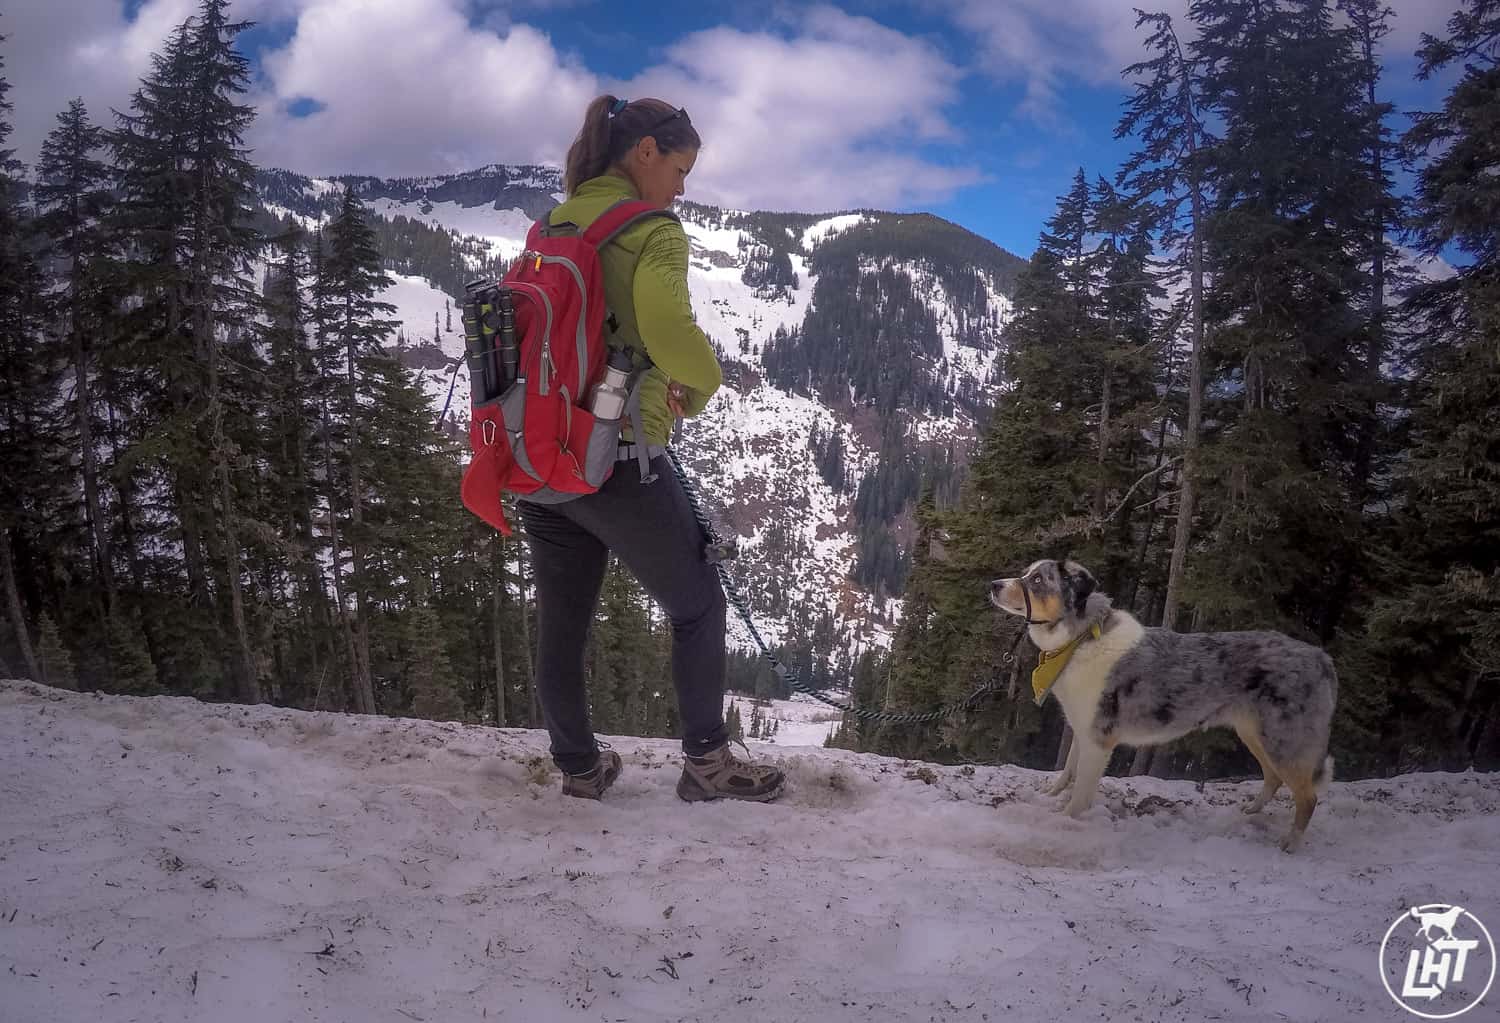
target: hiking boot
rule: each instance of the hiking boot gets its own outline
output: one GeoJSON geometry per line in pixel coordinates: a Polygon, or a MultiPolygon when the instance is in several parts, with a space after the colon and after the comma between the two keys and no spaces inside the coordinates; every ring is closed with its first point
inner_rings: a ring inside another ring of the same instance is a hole
{"type": "Polygon", "coordinates": [[[622,770],[622,762],[620,756],[611,749],[604,747],[595,766],[588,771],[578,774],[564,774],[564,778],[562,791],[564,795],[599,800],[607,789],[615,782],[622,770]]]}
{"type": "Polygon", "coordinates": [[[780,795],[785,777],[779,768],[765,764],[755,764],[735,757],[727,744],[704,756],[685,756],[683,772],[677,785],[677,796],[686,801],[703,801],[725,798],[762,802],[768,802],[780,795]]]}

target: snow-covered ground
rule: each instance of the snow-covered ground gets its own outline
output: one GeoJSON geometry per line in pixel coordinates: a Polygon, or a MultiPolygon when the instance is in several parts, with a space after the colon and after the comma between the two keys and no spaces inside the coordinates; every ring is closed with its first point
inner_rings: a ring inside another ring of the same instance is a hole
{"type": "MultiPolygon", "coordinates": [[[[1465,773],[1334,784],[1297,856],[1275,848],[1291,810],[1280,800],[1258,819],[1237,812],[1255,786],[1105,779],[1102,803],[1077,822],[1052,813],[1036,772],[1007,767],[935,768],[835,750],[756,748],[790,772],[789,792],[774,805],[682,804],[674,795],[678,758],[672,741],[618,739],[626,772],[603,803],[562,798],[540,733],[193,702],[80,695],[12,681],[0,684],[0,1010],[5,1023],[101,1021],[574,1021],[752,1021],[1331,1020],[1403,1018],[1381,986],[1377,950],[1388,924],[1413,903],[1461,903],[1493,927],[1500,918],[1500,778],[1465,773]]],[[[1492,1000],[1466,1019],[1495,1019],[1492,1000]]]]}

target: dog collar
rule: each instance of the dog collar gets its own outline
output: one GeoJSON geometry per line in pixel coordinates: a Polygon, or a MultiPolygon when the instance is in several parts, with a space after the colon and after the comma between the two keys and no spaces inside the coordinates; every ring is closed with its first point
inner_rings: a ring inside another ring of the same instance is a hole
{"type": "Polygon", "coordinates": [[[1032,674],[1032,684],[1036,704],[1041,705],[1067,664],[1078,645],[1086,638],[1091,637],[1097,639],[1103,634],[1100,624],[1094,623],[1087,634],[1081,634],[1056,651],[1041,651],[1037,665],[1032,674]]]}

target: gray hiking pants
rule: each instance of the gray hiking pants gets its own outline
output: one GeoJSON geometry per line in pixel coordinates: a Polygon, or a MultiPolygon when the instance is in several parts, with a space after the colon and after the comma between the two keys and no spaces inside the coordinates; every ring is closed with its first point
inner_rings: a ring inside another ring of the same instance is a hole
{"type": "Polygon", "coordinates": [[[620,462],[598,492],[555,506],[518,501],[517,506],[532,553],[538,617],[535,683],[550,737],[553,760],[564,772],[579,773],[592,767],[599,754],[590,724],[584,674],[588,635],[611,551],[616,555],[663,610],[672,624],[672,667],[684,751],[697,756],[721,747],[729,738],[723,717],[726,601],[715,568],[703,559],[703,536],[665,454],[651,460],[655,482],[642,486],[636,461],[620,462]]]}

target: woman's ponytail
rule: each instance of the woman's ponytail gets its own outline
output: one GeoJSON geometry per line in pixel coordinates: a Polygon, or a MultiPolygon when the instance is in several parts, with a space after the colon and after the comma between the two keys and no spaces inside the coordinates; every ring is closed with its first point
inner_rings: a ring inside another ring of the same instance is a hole
{"type": "Polygon", "coordinates": [[[604,173],[627,153],[645,135],[653,136],[662,153],[701,148],[701,141],[686,112],[655,98],[644,98],[628,102],[611,95],[601,95],[592,101],[587,108],[583,125],[567,154],[563,184],[564,193],[571,198],[582,183],[604,173]]]}
{"type": "Polygon", "coordinates": [[[603,173],[610,165],[610,112],[619,101],[613,95],[602,95],[593,100],[587,108],[584,123],[567,154],[563,184],[565,194],[571,197],[581,183],[603,173]]]}

